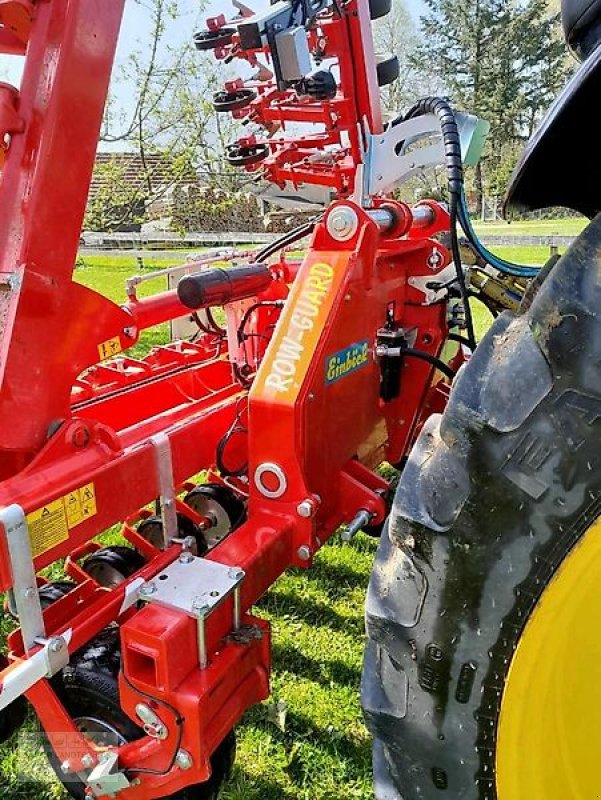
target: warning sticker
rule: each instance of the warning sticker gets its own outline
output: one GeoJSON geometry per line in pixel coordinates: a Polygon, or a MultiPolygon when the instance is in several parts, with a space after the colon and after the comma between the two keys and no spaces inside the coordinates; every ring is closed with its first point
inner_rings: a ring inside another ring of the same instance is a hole
{"type": "Polygon", "coordinates": [[[96,496],[94,483],[90,483],[67,494],[61,498],[29,514],[27,519],[34,557],[50,550],[68,539],[69,530],[97,514],[96,496]]]}
{"type": "Polygon", "coordinates": [[[33,512],[27,516],[27,520],[30,534],[33,555],[37,556],[53,548],[68,539],[69,531],[63,499],[59,499],[33,512]]]}
{"type": "Polygon", "coordinates": [[[101,360],[106,360],[118,354],[122,351],[121,342],[119,337],[115,337],[98,345],[98,351],[101,360]]]}

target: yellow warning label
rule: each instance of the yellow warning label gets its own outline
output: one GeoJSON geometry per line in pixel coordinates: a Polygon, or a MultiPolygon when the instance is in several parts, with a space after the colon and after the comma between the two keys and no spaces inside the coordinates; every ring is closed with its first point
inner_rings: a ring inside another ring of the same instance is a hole
{"type": "Polygon", "coordinates": [[[59,499],[33,512],[27,516],[27,520],[30,534],[33,555],[37,556],[53,548],[68,539],[69,531],[63,499],[59,499]]]}
{"type": "Polygon", "coordinates": [[[122,351],[121,342],[119,337],[115,337],[98,345],[98,351],[101,360],[106,360],[118,354],[122,351]]]}
{"type": "MultiPolygon", "coordinates": [[[[79,489],[79,495],[81,511],[81,522],[96,515],[97,511],[95,489],[94,484],[91,483],[79,489]]],[[[73,525],[69,525],[69,527],[73,527],[73,525]]]]}
{"type": "Polygon", "coordinates": [[[46,552],[68,539],[69,530],[97,514],[96,496],[94,483],[89,483],[80,488],[75,490],[37,510],[30,513],[27,518],[34,557],[46,552]]]}

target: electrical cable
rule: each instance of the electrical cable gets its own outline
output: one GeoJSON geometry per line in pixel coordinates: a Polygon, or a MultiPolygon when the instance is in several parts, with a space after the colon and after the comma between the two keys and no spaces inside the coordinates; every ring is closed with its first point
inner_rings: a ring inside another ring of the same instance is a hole
{"type": "Polygon", "coordinates": [[[190,316],[195,323],[198,327],[201,332],[207,335],[213,336],[217,336],[222,339],[223,334],[218,334],[216,330],[212,328],[205,325],[197,312],[193,312],[190,316]]]}
{"type": "Polygon", "coordinates": [[[215,320],[213,315],[212,308],[208,307],[205,310],[207,318],[216,335],[222,337],[226,337],[226,330],[217,324],[215,320]]]}
{"type": "Polygon", "coordinates": [[[246,326],[250,317],[258,308],[267,307],[281,308],[285,305],[283,300],[275,300],[273,301],[259,301],[253,304],[245,311],[237,330],[238,343],[242,343],[246,337],[251,335],[245,333],[246,326]]]}
{"type": "Polygon", "coordinates": [[[216,451],[216,466],[223,477],[242,477],[248,473],[248,463],[244,464],[237,469],[232,470],[225,466],[224,457],[225,450],[231,439],[236,434],[241,434],[248,433],[248,429],[242,424],[241,419],[242,412],[240,408],[240,402],[246,398],[240,398],[237,405],[235,418],[231,426],[218,443],[216,451]]]}
{"type": "Polygon", "coordinates": [[[173,755],[168,766],[165,770],[159,770],[148,768],[130,768],[125,771],[139,774],[162,776],[169,774],[175,765],[181,747],[183,736],[183,727],[184,719],[176,708],[164,700],[148,694],[134,686],[126,675],[123,669],[121,669],[121,675],[130,690],[153,704],[155,703],[168,709],[174,715],[176,724],[178,727],[178,733],[176,745],[173,755]]]}

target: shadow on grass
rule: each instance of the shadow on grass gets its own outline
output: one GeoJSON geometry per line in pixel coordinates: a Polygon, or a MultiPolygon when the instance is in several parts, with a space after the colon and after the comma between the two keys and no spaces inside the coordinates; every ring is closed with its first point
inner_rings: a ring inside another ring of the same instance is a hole
{"type": "Polygon", "coordinates": [[[275,615],[280,615],[284,614],[291,615],[309,624],[321,626],[355,635],[362,635],[364,630],[363,614],[354,614],[344,615],[333,609],[330,604],[313,599],[299,597],[293,590],[287,591],[278,589],[263,598],[258,606],[275,615]]]}
{"type": "Polygon", "coordinates": [[[306,655],[299,649],[290,645],[280,645],[276,641],[273,645],[273,651],[274,665],[278,671],[292,673],[302,678],[308,679],[329,688],[332,682],[345,687],[352,686],[359,688],[361,677],[361,671],[359,667],[353,668],[335,658],[328,658],[327,653],[322,661],[306,655]]]}

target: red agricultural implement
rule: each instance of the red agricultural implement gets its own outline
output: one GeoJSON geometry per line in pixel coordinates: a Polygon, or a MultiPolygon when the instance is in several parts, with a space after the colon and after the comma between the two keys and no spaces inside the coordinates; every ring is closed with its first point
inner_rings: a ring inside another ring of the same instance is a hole
{"type": "MultiPolygon", "coordinates": [[[[253,130],[228,149],[228,160],[290,192],[312,183],[332,190],[332,201],[322,215],[231,266],[190,263],[177,289],[139,299],[133,282],[122,306],[74,281],[74,268],[124,0],[0,0],[0,51],[25,57],[21,88],[0,84],[0,209],[0,587],[19,626],[10,636],[0,682],[2,733],[7,737],[21,722],[24,695],[33,706],[51,746],[53,767],[74,797],[214,798],[234,756],[233,732],[244,711],[270,694],[270,627],[249,612],[253,605],[289,566],[309,568],[316,552],[343,525],[349,537],[362,528],[378,532],[389,510],[389,483],[377,471],[382,462],[402,465],[426,418],[446,405],[451,380],[473,344],[464,270],[457,261],[455,223],[459,209],[428,201],[412,207],[392,198],[394,187],[423,167],[446,162],[450,172],[477,158],[484,130],[472,116],[453,116],[442,101],[428,101],[394,123],[383,123],[379,92],[398,72],[396,59],[375,57],[370,20],[388,10],[377,0],[280,0],[263,14],[211,19],[194,43],[228,63],[247,62],[257,75],[228,82],[214,100],[217,112],[232,112],[253,130]],[[146,328],[187,316],[198,324],[197,336],[157,347],[142,359],[127,354],[146,328]],[[121,525],[121,544],[103,547],[96,537],[121,525]],[[287,258],[286,249],[310,234],[302,260],[287,258]],[[49,582],[46,568],[64,563],[62,580],[49,582]],[[210,310],[223,307],[226,322],[221,328],[210,310]]],[[[515,307],[519,280],[501,278],[477,261],[472,274],[488,305],[515,307]]]]}

